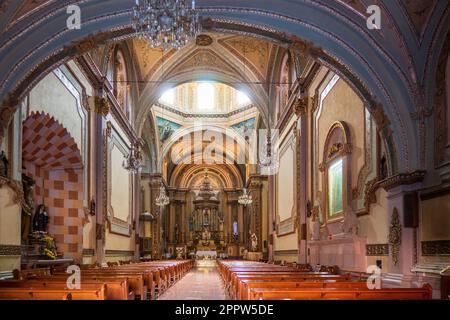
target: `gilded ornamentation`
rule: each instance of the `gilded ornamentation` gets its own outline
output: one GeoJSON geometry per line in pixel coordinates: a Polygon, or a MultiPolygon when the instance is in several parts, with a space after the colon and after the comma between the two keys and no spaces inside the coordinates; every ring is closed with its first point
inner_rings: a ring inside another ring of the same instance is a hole
{"type": "Polygon", "coordinates": [[[422,255],[430,256],[431,255],[450,255],[450,240],[441,240],[439,241],[425,241],[421,243],[422,247],[422,255]]]}
{"type": "Polygon", "coordinates": [[[95,112],[100,115],[105,116],[107,116],[109,113],[111,109],[111,105],[107,98],[97,96],[94,98],[95,108],[95,112]]]}
{"type": "Polygon", "coordinates": [[[311,109],[311,113],[314,113],[317,109],[319,105],[319,103],[320,97],[319,92],[316,92],[314,96],[312,98],[311,109]]]}
{"type": "Polygon", "coordinates": [[[196,37],[196,45],[201,46],[208,46],[212,44],[213,42],[213,40],[211,36],[205,34],[201,34],[196,37]]]}
{"type": "Polygon", "coordinates": [[[435,141],[435,165],[437,166],[446,161],[446,151],[448,143],[447,138],[447,129],[450,124],[446,122],[448,118],[447,113],[447,98],[448,92],[446,86],[446,66],[450,49],[450,32],[448,32],[438,60],[438,65],[436,73],[435,84],[436,87],[434,95],[435,141]]]}
{"type": "Polygon", "coordinates": [[[391,222],[389,232],[389,244],[391,247],[392,257],[394,265],[395,266],[398,264],[399,258],[400,249],[402,233],[402,229],[397,208],[394,208],[393,213],[391,218],[391,222]]]}
{"type": "Polygon", "coordinates": [[[351,144],[346,143],[344,144],[340,142],[336,142],[338,143],[335,143],[329,148],[327,158],[330,159],[340,153],[346,154],[350,154],[352,149],[351,146],[351,144]]]}
{"type": "Polygon", "coordinates": [[[324,163],[320,163],[318,166],[318,168],[320,172],[324,172],[326,167],[325,168],[325,164],[324,163]]]}
{"type": "Polygon", "coordinates": [[[387,191],[400,185],[406,185],[415,183],[423,181],[426,171],[422,170],[418,170],[408,173],[401,173],[390,177],[384,180],[380,181],[380,186],[384,188],[387,191]]]}
{"type": "Polygon", "coordinates": [[[109,139],[111,137],[112,131],[112,125],[111,121],[107,121],[106,126],[106,135],[109,139]]]}
{"type": "Polygon", "coordinates": [[[382,256],[389,255],[389,244],[367,244],[366,247],[366,256],[382,256]]]}
{"type": "Polygon", "coordinates": [[[313,47],[312,43],[310,42],[305,41],[296,36],[293,36],[289,37],[290,42],[289,46],[289,50],[291,50],[299,52],[303,55],[307,55],[311,53],[311,50],[313,47]]]}
{"type": "Polygon", "coordinates": [[[379,131],[381,131],[390,125],[390,122],[384,111],[383,106],[380,104],[376,104],[372,110],[372,113],[371,113],[377,125],[378,132],[379,131]]]}
{"type": "Polygon", "coordinates": [[[307,111],[309,98],[308,96],[303,96],[305,97],[297,98],[293,104],[293,108],[294,112],[297,116],[298,117],[302,117],[300,116],[306,115],[307,111]]]}
{"type": "Polygon", "coordinates": [[[377,178],[374,178],[366,183],[364,197],[364,205],[366,209],[367,212],[369,212],[370,206],[371,204],[376,203],[377,199],[375,193],[379,186],[377,178]]]}

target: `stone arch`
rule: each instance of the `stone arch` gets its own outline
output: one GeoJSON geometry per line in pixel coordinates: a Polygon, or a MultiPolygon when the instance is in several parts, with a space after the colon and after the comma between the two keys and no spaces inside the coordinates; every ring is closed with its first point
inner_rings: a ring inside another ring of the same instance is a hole
{"type": "Polygon", "coordinates": [[[66,129],[50,115],[38,112],[33,112],[23,121],[22,152],[24,173],[35,181],[35,194],[34,199],[35,205],[44,204],[48,209],[48,213],[50,217],[49,228],[50,235],[54,237],[58,251],[63,253],[65,258],[71,258],[81,262],[83,243],[83,227],[85,215],[83,204],[85,193],[83,180],[84,176],[84,168],[80,151],[74,139],[66,129]],[[65,237],[68,233],[69,237],[65,237]]]}
{"type": "MultiPolygon", "coordinates": [[[[419,155],[423,151],[418,143],[417,124],[409,119],[409,114],[417,109],[413,81],[408,76],[408,67],[413,68],[411,59],[402,59],[405,55],[404,46],[390,46],[389,41],[395,44],[397,33],[386,33],[383,37],[369,33],[360,14],[348,6],[341,3],[326,5],[320,2],[298,2],[286,1],[281,4],[251,0],[239,3],[228,0],[219,1],[203,0],[200,7],[201,13],[211,28],[217,30],[228,30],[253,33],[257,31],[269,37],[291,39],[297,35],[323,49],[318,51],[317,59],[335,69],[343,70],[357,82],[360,88],[372,102],[370,109],[372,113],[380,113],[390,120],[391,137],[387,137],[390,148],[398,150],[394,159],[399,171],[409,171],[420,166],[419,155]],[[376,102],[383,106],[376,109],[376,102]]],[[[65,18],[66,1],[58,1],[39,10],[8,30],[7,39],[1,39],[0,52],[3,58],[2,64],[14,66],[9,72],[0,76],[0,98],[5,104],[2,111],[2,135],[9,124],[11,111],[15,109],[18,101],[39,78],[41,74],[49,71],[56,65],[76,54],[83,53],[112,38],[122,37],[130,34],[130,18],[131,6],[126,2],[109,3],[85,2],[79,3],[85,17],[82,30],[75,32],[66,29],[65,18]],[[25,32],[21,29],[25,21],[30,27],[25,32]],[[103,30],[98,34],[92,34],[98,30],[103,30]],[[49,24],[53,28],[45,28],[49,24]]]]}

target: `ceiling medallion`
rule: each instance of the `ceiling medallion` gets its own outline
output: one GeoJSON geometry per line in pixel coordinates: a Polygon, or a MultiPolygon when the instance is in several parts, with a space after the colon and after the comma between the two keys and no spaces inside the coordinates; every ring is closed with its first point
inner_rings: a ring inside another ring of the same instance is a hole
{"type": "Polygon", "coordinates": [[[165,51],[170,47],[178,50],[185,45],[201,31],[201,25],[198,12],[196,9],[195,0],[191,0],[191,5],[188,4],[189,0],[135,0],[136,3],[133,9],[132,25],[137,37],[148,39],[151,48],[157,48],[162,47],[165,51]]]}
{"type": "Polygon", "coordinates": [[[196,45],[201,46],[208,46],[212,44],[213,42],[213,40],[211,36],[205,34],[201,34],[196,37],[196,45]]]}

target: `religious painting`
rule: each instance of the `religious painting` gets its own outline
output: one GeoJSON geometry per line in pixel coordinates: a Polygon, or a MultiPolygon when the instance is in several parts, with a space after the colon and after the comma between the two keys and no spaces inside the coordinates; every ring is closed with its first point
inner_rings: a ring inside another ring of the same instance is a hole
{"type": "Polygon", "coordinates": [[[125,113],[127,113],[127,96],[128,92],[127,85],[127,75],[125,63],[125,59],[122,52],[120,50],[116,52],[115,63],[115,81],[114,86],[116,98],[119,104],[125,113]]]}
{"type": "Polygon", "coordinates": [[[255,126],[256,120],[255,118],[251,118],[251,119],[246,120],[235,124],[230,127],[232,128],[238,132],[238,134],[245,138],[246,136],[250,137],[252,133],[251,131],[253,130],[255,126]]]}
{"type": "Polygon", "coordinates": [[[329,216],[331,217],[338,214],[343,212],[343,160],[339,159],[330,166],[328,170],[328,194],[329,216]]]}
{"type": "Polygon", "coordinates": [[[181,128],[181,125],[177,123],[171,121],[160,117],[156,117],[156,121],[158,128],[160,140],[162,144],[170,138],[174,132],[180,128],[181,128]]]}

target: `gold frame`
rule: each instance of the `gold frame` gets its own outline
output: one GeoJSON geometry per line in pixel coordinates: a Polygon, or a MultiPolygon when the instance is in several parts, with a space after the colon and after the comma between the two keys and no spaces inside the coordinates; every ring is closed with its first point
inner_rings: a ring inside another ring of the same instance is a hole
{"type": "Polygon", "coordinates": [[[335,121],[328,131],[324,146],[323,157],[323,163],[318,166],[323,175],[323,190],[322,201],[325,205],[325,215],[324,224],[340,221],[343,219],[349,205],[348,198],[349,183],[351,183],[351,149],[349,128],[345,122],[341,121],[335,121]],[[342,194],[343,208],[342,212],[335,214],[331,217],[329,207],[329,169],[338,159],[342,159],[343,164],[342,167],[342,194]],[[336,134],[339,129],[341,138],[333,143],[332,139],[336,134]]]}

